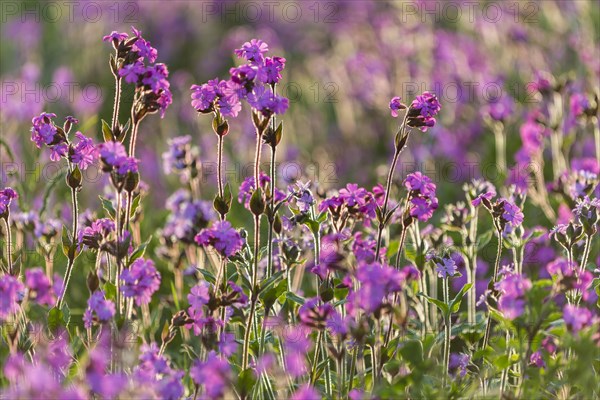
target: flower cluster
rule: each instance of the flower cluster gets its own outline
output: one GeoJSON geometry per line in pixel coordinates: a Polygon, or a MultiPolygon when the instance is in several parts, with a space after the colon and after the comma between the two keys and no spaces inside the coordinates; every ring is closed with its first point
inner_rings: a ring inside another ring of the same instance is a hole
{"type": "Polygon", "coordinates": [[[170,84],[168,80],[169,73],[166,65],[159,63],[154,64],[157,58],[157,50],[151,46],[149,42],[143,38],[140,31],[132,26],[133,36],[129,37],[128,33],[120,33],[113,31],[110,35],[104,36],[103,41],[111,42],[116,52],[116,56],[111,59],[111,66],[115,75],[124,79],[126,83],[135,84],[137,106],[133,114],[135,120],[141,120],[145,115],[159,111],[162,119],[167,108],[172,102],[172,95],[170,89],[170,84]]]}
{"type": "Polygon", "coordinates": [[[264,54],[268,52],[268,45],[261,40],[254,39],[243,44],[241,48],[235,51],[237,56],[246,60],[247,64],[231,68],[229,72],[231,77],[227,80],[213,79],[201,85],[192,85],[192,105],[198,112],[209,113],[217,111],[225,117],[236,117],[242,109],[241,101],[245,99],[252,108],[267,118],[274,114],[284,114],[289,105],[288,98],[274,94],[274,88],[281,78],[281,72],[284,68],[286,60],[281,57],[269,57],[264,54]]]}
{"type": "Polygon", "coordinates": [[[416,218],[420,221],[427,221],[432,217],[433,213],[438,207],[438,200],[436,197],[436,185],[431,180],[431,179],[417,171],[417,172],[408,175],[404,182],[404,186],[409,190],[410,200],[410,216],[416,218]]]}
{"type": "Polygon", "coordinates": [[[429,92],[425,91],[420,95],[415,98],[408,109],[407,120],[407,125],[411,127],[418,128],[424,132],[429,128],[434,126],[436,122],[435,116],[437,115],[441,108],[441,106],[437,98],[437,96],[429,92]]]}
{"type": "Polygon", "coordinates": [[[99,289],[92,294],[88,300],[86,309],[83,317],[85,328],[91,328],[94,321],[94,315],[99,323],[104,323],[110,321],[115,314],[116,310],[115,305],[112,301],[106,299],[104,292],[99,289]]]}
{"type": "Polygon", "coordinates": [[[126,298],[133,298],[138,306],[148,304],[154,292],[158,290],[162,278],[156,269],[153,261],[139,258],[132,263],[130,267],[126,269],[122,272],[120,277],[123,282],[121,290],[126,298]]]}
{"type": "Polygon", "coordinates": [[[213,247],[220,255],[227,258],[231,257],[241,250],[244,243],[244,241],[238,231],[232,227],[231,223],[227,221],[216,221],[210,228],[204,229],[194,238],[197,244],[204,247],[209,246],[213,247]]]}
{"type": "Polygon", "coordinates": [[[11,202],[15,199],[19,197],[16,191],[9,187],[0,190],[0,216],[3,217],[8,214],[9,209],[11,202]]]}
{"type": "Polygon", "coordinates": [[[31,139],[39,149],[45,144],[51,151],[50,157],[52,161],[58,161],[62,158],[67,159],[70,163],[78,166],[80,170],[84,170],[94,163],[98,157],[98,150],[91,140],[80,132],[74,134],[76,142],[69,141],[69,134],[72,126],[78,124],[78,120],[70,116],[66,117],[63,127],[55,125],[53,118],[55,118],[56,114],[44,112],[32,119],[31,139]]]}
{"type": "Polygon", "coordinates": [[[500,298],[498,302],[498,308],[503,313],[506,318],[511,319],[517,318],[523,314],[525,307],[526,301],[525,297],[528,290],[531,289],[532,285],[531,281],[523,275],[512,272],[506,272],[503,276],[501,280],[495,284],[495,288],[500,294],[500,298]]]}
{"type": "Polygon", "coordinates": [[[181,189],[171,195],[167,200],[166,207],[170,212],[162,232],[163,237],[172,242],[180,241],[184,243],[193,243],[195,237],[203,228],[207,227],[210,221],[214,219],[214,211],[210,202],[201,200],[193,200],[191,192],[181,189]]]}

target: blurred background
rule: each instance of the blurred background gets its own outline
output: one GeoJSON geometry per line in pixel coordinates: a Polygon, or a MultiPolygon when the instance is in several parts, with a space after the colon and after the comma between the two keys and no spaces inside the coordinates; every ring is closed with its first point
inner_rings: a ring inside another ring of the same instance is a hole
{"type": "MultiPolygon", "coordinates": [[[[144,224],[160,228],[166,219],[165,199],[181,185],[177,177],[163,173],[162,156],[169,138],[191,134],[204,166],[202,197],[210,200],[215,192],[216,138],[210,127],[211,118],[197,114],[190,104],[190,86],[218,77],[226,79],[229,68],[240,63],[232,51],[254,37],[268,42],[271,54],[288,59],[278,92],[290,98],[290,109],[283,117],[285,130],[279,154],[281,188],[297,179],[310,180],[322,189],[340,188],[350,181],[369,188],[383,181],[393,150],[393,137],[399,121],[389,116],[389,98],[400,95],[407,104],[425,89],[437,94],[443,107],[436,126],[425,133],[414,132],[398,166],[398,180],[417,168],[437,182],[440,204],[462,198],[461,183],[481,176],[499,185],[505,184],[495,165],[494,137],[489,122],[490,103],[503,107],[508,167],[513,165],[522,145],[521,126],[537,112],[547,108],[538,90],[540,81],[564,82],[565,99],[573,94],[597,92],[600,71],[599,36],[600,7],[597,1],[320,1],[105,1],[1,1],[0,81],[1,186],[13,186],[19,191],[22,211],[44,211],[68,222],[70,214],[65,185],[56,179],[60,167],[49,161],[47,151],[39,151],[30,140],[31,118],[43,111],[76,116],[80,121],[79,130],[101,142],[101,119],[110,120],[115,86],[108,62],[112,47],[101,38],[114,30],[130,32],[133,24],[158,51],[158,61],[168,65],[174,101],[161,121],[159,114],[148,117],[141,124],[137,155],[141,160],[141,177],[149,186],[144,224]]],[[[247,104],[227,135],[225,154],[227,178],[235,188],[251,173],[254,134],[247,104]]],[[[564,134],[569,163],[585,164],[596,170],[593,135],[572,116],[565,104],[564,134]]],[[[83,208],[98,209],[104,178],[97,168],[89,168],[81,196],[83,208]]],[[[125,122],[134,89],[126,86],[120,120],[125,122]]]]}

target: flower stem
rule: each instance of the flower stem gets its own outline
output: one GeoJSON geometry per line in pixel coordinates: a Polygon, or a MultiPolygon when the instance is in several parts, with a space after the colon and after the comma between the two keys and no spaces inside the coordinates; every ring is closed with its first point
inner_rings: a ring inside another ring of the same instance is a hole
{"type": "Polygon", "coordinates": [[[269,216],[268,239],[268,244],[267,242],[268,250],[268,261],[266,273],[266,279],[270,278],[273,272],[273,239],[275,215],[274,208],[275,198],[276,176],[276,147],[271,145],[270,180],[271,178],[271,194],[268,218],[269,216]]]}
{"type": "MultiPolygon", "coordinates": [[[[139,125],[141,121],[142,120],[134,120],[132,128],[132,133],[129,146],[129,156],[131,157],[135,157],[135,153],[137,137],[139,125]]],[[[133,113],[134,108],[132,108],[132,121],[133,119],[133,113]]]]}
{"type": "Polygon", "coordinates": [[[393,175],[398,159],[408,140],[408,135],[406,132],[406,122],[408,114],[408,110],[405,114],[404,119],[399,130],[396,135],[396,137],[405,138],[404,143],[400,148],[396,143],[394,147],[395,151],[386,180],[386,186],[383,206],[381,210],[381,221],[379,221],[376,250],[375,254],[378,255],[381,247],[382,235],[386,224],[387,210],[389,199],[389,195],[392,185],[393,175]]]}
{"type": "MultiPolygon", "coordinates": [[[[69,250],[68,263],[67,268],[65,274],[63,291],[57,302],[57,306],[59,309],[62,307],[67,291],[68,286],[72,273],[75,257],[73,250],[69,250]]],[[[72,212],[73,216],[72,235],[72,246],[76,246],[76,241],[78,236],[77,232],[78,228],[78,207],[77,192],[75,188],[71,188],[72,212]]]]}
{"type": "MultiPolygon", "coordinates": [[[[444,342],[444,348],[443,359],[444,371],[443,386],[445,386],[448,380],[449,376],[449,359],[451,339],[451,318],[450,311],[448,311],[447,315],[444,316],[445,329],[444,342]]],[[[443,281],[443,292],[444,300],[445,304],[449,304],[449,295],[448,278],[446,277],[443,281]]]]}
{"type": "MultiPolygon", "coordinates": [[[[502,237],[502,233],[498,228],[497,232],[498,238],[498,243],[496,259],[494,269],[494,274],[490,283],[495,284],[497,280],[500,260],[502,249],[503,241],[502,237]]],[[[486,328],[483,340],[482,349],[486,348],[488,344],[491,331],[491,314],[488,313],[487,321],[486,324],[486,328]]]]}
{"type": "Polygon", "coordinates": [[[115,75],[115,96],[114,100],[113,109],[112,123],[113,133],[118,124],[118,118],[120,106],[121,88],[121,77],[117,75],[115,75]]]}
{"type": "Polygon", "coordinates": [[[7,244],[6,242],[7,250],[7,257],[9,274],[12,275],[13,273],[12,249],[11,228],[10,223],[9,216],[7,216],[3,219],[5,224],[7,237],[7,244]]]}
{"type": "MultiPolygon", "coordinates": [[[[253,324],[256,307],[256,303],[258,295],[258,274],[260,239],[260,215],[254,215],[254,240],[252,278],[252,295],[251,306],[245,332],[242,359],[242,370],[245,370],[248,366],[250,334],[253,324]]],[[[254,171],[255,185],[255,190],[259,190],[260,184],[259,178],[262,140],[261,133],[257,130],[254,171]]]]}

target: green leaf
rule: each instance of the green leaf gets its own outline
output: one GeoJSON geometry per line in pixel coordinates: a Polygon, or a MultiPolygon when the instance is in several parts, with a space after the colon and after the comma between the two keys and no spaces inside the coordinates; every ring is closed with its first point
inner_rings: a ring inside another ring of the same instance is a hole
{"type": "Polygon", "coordinates": [[[149,236],[151,237],[146,241],[141,244],[136,249],[131,255],[129,261],[129,265],[131,265],[135,260],[144,256],[146,249],[148,245],[151,241],[153,236],[149,236]]]}
{"type": "Polygon", "coordinates": [[[112,129],[108,123],[104,120],[103,119],[101,120],[102,126],[102,131],[104,139],[105,142],[114,141],[113,132],[112,134],[112,129]]]}
{"type": "Polygon", "coordinates": [[[66,227],[63,224],[61,240],[63,252],[65,256],[69,257],[69,251],[71,247],[72,243],[70,236],[66,227]]]}
{"type": "Polygon", "coordinates": [[[461,306],[462,299],[466,293],[473,285],[472,283],[468,283],[463,286],[459,292],[450,303],[450,307],[451,313],[456,313],[460,308],[460,304],[461,306]]]}
{"type": "Polygon", "coordinates": [[[281,270],[283,271],[279,271],[274,274],[268,279],[262,283],[260,290],[261,292],[268,289],[271,286],[279,279],[285,274],[285,271],[281,270]]]}
{"type": "Polygon", "coordinates": [[[269,288],[262,292],[259,296],[264,306],[265,310],[270,310],[277,300],[287,289],[287,279],[283,279],[285,280],[280,281],[277,285],[269,288]]]}
{"type": "Polygon", "coordinates": [[[205,280],[214,285],[216,281],[216,279],[214,275],[210,272],[208,270],[202,269],[196,269],[204,276],[205,280]]]}
{"type": "Polygon", "coordinates": [[[435,305],[441,310],[444,315],[447,315],[449,311],[449,306],[444,302],[440,300],[433,298],[422,293],[417,294],[423,297],[430,303],[435,305]]]}
{"type": "Polygon", "coordinates": [[[491,229],[487,231],[479,235],[478,234],[477,243],[477,249],[478,251],[482,250],[485,246],[487,246],[491,239],[493,235],[493,230],[491,229]]]}
{"type": "Polygon", "coordinates": [[[179,300],[175,286],[173,281],[170,281],[171,292],[173,297],[173,300],[175,304],[176,309],[180,310],[179,300]]]}
{"type": "Polygon", "coordinates": [[[103,209],[107,212],[109,217],[113,219],[114,219],[116,215],[116,211],[111,201],[101,196],[99,196],[103,209]]]}
{"type": "Polygon", "coordinates": [[[115,301],[117,296],[117,290],[116,286],[112,283],[110,282],[106,282],[103,286],[104,293],[107,300],[115,301]]]}
{"type": "Polygon", "coordinates": [[[416,366],[423,364],[423,347],[422,343],[418,340],[408,340],[403,344],[399,350],[400,355],[406,360],[410,363],[416,366]]]}
{"type": "Polygon", "coordinates": [[[239,392],[241,398],[246,398],[251,392],[256,382],[256,378],[254,373],[251,368],[247,368],[241,372],[238,376],[237,383],[235,387],[239,392]]]}
{"type": "Polygon", "coordinates": [[[62,327],[66,327],[64,320],[63,312],[59,309],[56,307],[54,307],[48,311],[48,326],[51,331],[55,331],[58,328],[62,326],[62,327]]]}
{"type": "Polygon", "coordinates": [[[297,304],[302,305],[305,303],[305,299],[299,296],[294,293],[290,292],[286,292],[285,297],[286,295],[286,298],[297,304]]]}

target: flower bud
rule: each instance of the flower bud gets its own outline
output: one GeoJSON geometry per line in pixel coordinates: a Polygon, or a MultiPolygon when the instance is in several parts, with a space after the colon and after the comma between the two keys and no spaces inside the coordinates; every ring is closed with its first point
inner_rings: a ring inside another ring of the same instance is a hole
{"type": "Polygon", "coordinates": [[[80,169],[76,166],[73,170],[67,173],[66,180],[68,186],[73,189],[77,190],[81,188],[82,184],[82,175],[80,169]]]}

